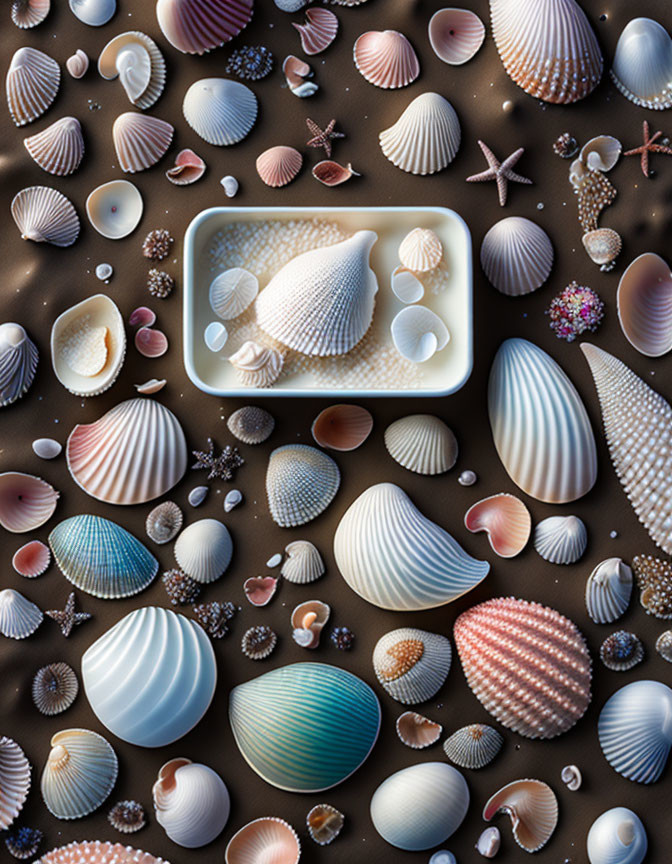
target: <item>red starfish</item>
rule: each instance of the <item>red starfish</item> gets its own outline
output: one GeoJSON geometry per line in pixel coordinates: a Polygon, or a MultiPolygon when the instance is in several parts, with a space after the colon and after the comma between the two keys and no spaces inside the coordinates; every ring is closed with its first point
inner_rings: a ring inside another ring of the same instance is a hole
{"type": "Polygon", "coordinates": [[[642,172],[646,178],[650,177],[649,168],[649,153],[659,153],[668,155],[672,155],[672,147],[654,143],[662,135],[662,131],[657,131],[652,137],[648,137],[650,133],[648,121],[643,120],[643,144],[638,147],[625,152],[623,156],[640,155],[642,172]]]}
{"type": "Polygon", "coordinates": [[[333,118],[323,130],[313,121],[307,117],[306,122],[308,128],[313,137],[307,142],[307,146],[319,148],[323,148],[327,158],[331,157],[332,148],[331,141],[333,139],[345,137],[344,133],[334,131],[336,120],[333,118]]]}

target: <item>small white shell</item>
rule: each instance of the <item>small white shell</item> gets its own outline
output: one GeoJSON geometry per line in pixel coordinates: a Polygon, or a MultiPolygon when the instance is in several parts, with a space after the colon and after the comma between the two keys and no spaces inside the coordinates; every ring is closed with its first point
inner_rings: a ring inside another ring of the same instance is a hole
{"type": "Polygon", "coordinates": [[[162,158],[170,146],[175,130],[170,123],[155,117],[133,112],[127,112],[118,116],[113,125],[113,141],[120,168],[127,173],[134,173],[150,168],[162,158]]]}
{"type": "Polygon", "coordinates": [[[325,572],[324,562],[317,548],[310,542],[306,540],[298,540],[289,544],[285,549],[286,558],[280,572],[286,581],[297,584],[308,584],[320,578],[325,572]]]}
{"type": "Polygon", "coordinates": [[[391,697],[402,704],[413,705],[425,702],[435,696],[443,685],[450,670],[452,655],[450,642],[445,636],[414,628],[407,627],[390,631],[379,639],[375,646],[373,654],[373,668],[379,682],[391,697]]]}
{"type": "Polygon", "coordinates": [[[672,40],[664,27],[656,21],[646,17],[638,17],[629,21],[620,36],[616,48],[611,75],[616,86],[624,96],[637,105],[654,110],[662,110],[672,107],[672,40]]]}
{"type": "Polygon", "coordinates": [[[574,764],[563,767],[561,774],[561,779],[562,781],[570,791],[578,791],[582,784],[582,775],[580,769],[574,764]]]}
{"type": "Polygon", "coordinates": [[[408,106],[394,125],[380,133],[379,138],[381,148],[385,156],[395,165],[406,172],[423,175],[434,173],[443,169],[453,160],[459,148],[461,139],[461,130],[458,117],[452,105],[441,95],[429,92],[416,97],[408,106]]]}
{"type": "Polygon", "coordinates": [[[386,89],[394,89],[406,86],[414,81],[420,73],[420,65],[416,54],[411,44],[405,35],[395,30],[369,31],[359,36],[354,45],[353,53],[355,66],[366,80],[378,87],[386,89]]]}
{"type": "Polygon", "coordinates": [[[31,785],[31,767],[21,747],[12,739],[5,736],[0,736],[0,785],[3,791],[2,799],[0,801],[0,830],[6,830],[14,821],[22,809],[31,785]]]}
{"type": "Polygon", "coordinates": [[[208,349],[214,353],[221,351],[228,341],[228,331],[224,324],[220,321],[212,321],[206,327],[204,333],[204,341],[208,349]]]}
{"type": "Polygon", "coordinates": [[[479,17],[469,9],[453,8],[443,8],[433,14],[429,22],[428,29],[429,41],[436,55],[444,62],[450,65],[461,65],[473,58],[480,48],[485,38],[485,26],[479,17]]]}
{"type": "Polygon", "coordinates": [[[74,15],[83,23],[89,26],[96,27],[104,26],[114,15],[116,11],[116,0],[69,0],[69,6],[74,15]]]}
{"type": "Polygon", "coordinates": [[[440,239],[436,233],[430,229],[415,228],[406,235],[399,247],[399,258],[403,266],[414,272],[425,272],[435,269],[441,261],[443,254],[443,248],[440,239]]]}
{"type": "Polygon", "coordinates": [[[394,460],[403,467],[413,472],[425,475],[434,475],[443,473],[451,469],[457,460],[458,446],[454,433],[443,421],[433,415],[418,414],[405,416],[394,422],[385,430],[384,439],[386,448],[394,460]]]}
{"type": "Polygon", "coordinates": [[[519,296],[531,293],[544,284],[551,272],[554,256],[553,247],[547,234],[542,228],[532,221],[522,217],[507,217],[494,224],[486,234],[481,245],[480,258],[482,268],[489,281],[498,291],[509,296],[519,296]]]}
{"type": "Polygon", "coordinates": [[[553,516],[543,520],[535,528],[533,543],[536,551],[544,560],[557,564],[573,564],[581,558],[585,551],[588,539],[586,527],[582,520],[575,516],[553,516]]]}
{"type": "Polygon", "coordinates": [[[21,190],[13,199],[11,205],[12,216],[21,234],[22,239],[37,242],[46,242],[59,247],[69,247],[76,241],[80,231],[80,222],[72,202],[64,195],[55,189],[43,186],[33,186],[21,190]]]}
{"type": "Polygon", "coordinates": [[[207,518],[190,524],[179,534],[174,547],[174,555],[179,567],[190,577],[201,583],[210,583],[221,577],[228,567],[233,554],[233,541],[227,528],[218,520],[207,518]]]}
{"type": "Polygon", "coordinates": [[[314,520],[327,508],[335,496],[340,486],[340,472],[337,465],[331,457],[311,446],[299,444],[292,444],[277,448],[271,453],[266,474],[266,488],[269,510],[274,521],[282,527],[295,527],[314,520]]]}
{"type": "Polygon", "coordinates": [[[405,358],[414,363],[422,363],[427,361],[438,351],[443,350],[450,340],[450,332],[440,317],[427,307],[413,305],[402,309],[395,317],[390,326],[392,338],[396,349],[405,358]]]}
{"type": "Polygon", "coordinates": [[[236,178],[231,175],[227,175],[221,178],[220,183],[222,186],[227,197],[232,199],[236,195],[239,189],[239,184],[236,178]]]}
{"type": "Polygon", "coordinates": [[[391,274],[391,288],[396,297],[403,303],[410,304],[419,302],[424,297],[424,287],[422,283],[414,273],[401,265],[398,265],[391,274]]]}
{"type": "Polygon", "coordinates": [[[592,824],[587,837],[587,853],[590,864],[641,864],[645,859],[648,847],[648,841],[645,828],[638,816],[630,809],[623,807],[615,807],[601,814],[592,824]]]}
{"type": "Polygon", "coordinates": [[[197,507],[201,505],[207,496],[209,491],[209,486],[199,486],[193,488],[188,495],[188,502],[193,507],[197,507]]]}
{"type": "Polygon", "coordinates": [[[229,357],[229,361],[234,368],[242,384],[252,388],[265,388],[273,384],[281,374],[284,362],[283,354],[274,349],[263,346],[253,341],[246,341],[236,352],[229,357]]]}
{"type": "Polygon", "coordinates": [[[65,64],[68,72],[75,79],[81,79],[86,73],[89,67],[89,59],[86,53],[81,49],[77,49],[76,52],[67,59],[65,64]]]}
{"type": "Polygon", "coordinates": [[[116,240],[121,239],[133,232],[139,223],[142,216],[144,206],[142,197],[137,187],[129,181],[123,180],[113,180],[99,186],[90,193],[86,201],[86,209],[89,220],[97,232],[108,239],[116,240]]]}
{"type": "Polygon", "coordinates": [[[631,568],[618,557],[613,557],[603,561],[596,566],[588,578],[585,591],[585,600],[588,614],[595,623],[605,624],[614,622],[624,614],[630,602],[633,586],[633,576],[631,568]]]}
{"type": "Polygon", "coordinates": [[[0,407],[8,406],[23,396],[29,389],[33,381],[39,358],[38,350],[21,325],[11,322],[0,323],[0,407]]]}
{"type": "Polygon", "coordinates": [[[243,500],[243,496],[239,489],[232,489],[226,494],[223,505],[224,511],[228,513],[241,503],[243,500]]]}
{"type": "MultiPolygon", "coordinates": [[[[43,614],[40,609],[23,595],[13,589],[7,588],[0,591],[0,633],[6,637],[19,640],[26,638],[33,634],[43,621],[43,614]]],[[[3,809],[0,802],[0,814],[3,809]]]]}
{"type": "Polygon", "coordinates": [[[252,90],[242,83],[220,78],[208,78],[194,82],[186,92],[183,102],[183,113],[187,122],[198,135],[210,144],[224,146],[235,144],[247,136],[256,121],[258,110],[257,100],[252,90]]]}
{"type": "Polygon", "coordinates": [[[60,83],[60,69],[58,63],[48,55],[32,47],[23,47],[14,52],[6,77],[6,94],[10,114],[16,126],[26,125],[41,116],[50,106],[56,97],[60,83]]]}
{"type": "Polygon", "coordinates": [[[475,846],[480,855],[486,858],[490,859],[495,857],[500,849],[501,841],[501,834],[499,830],[496,826],[491,826],[483,831],[479,837],[475,846]]]}
{"type": "Polygon", "coordinates": [[[32,158],[43,170],[53,175],[66,176],[76,171],[80,164],[84,154],[84,141],[80,123],[76,118],[68,116],[61,119],[52,124],[41,132],[24,139],[24,145],[32,158]]]}
{"type": "Polygon", "coordinates": [[[232,320],[241,315],[251,304],[255,299],[258,293],[258,281],[255,275],[242,268],[236,267],[224,271],[216,276],[210,285],[209,292],[209,300],[214,313],[224,320],[232,320]]]}

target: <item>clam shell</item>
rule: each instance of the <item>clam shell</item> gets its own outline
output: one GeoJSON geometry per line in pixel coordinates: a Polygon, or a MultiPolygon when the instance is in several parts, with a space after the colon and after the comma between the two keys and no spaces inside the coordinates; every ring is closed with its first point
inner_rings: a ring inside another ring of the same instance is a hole
{"type": "Polygon", "coordinates": [[[305,12],[305,24],[298,24],[292,21],[292,25],[299,33],[303,51],[309,55],[314,55],[322,52],[332,43],[338,33],[338,19],[335,14],[328,10],[317,7],[312,7],[305,12]]]}
{"type": "Polygon", "coordinates": [[[256,445],[262,443],[270,437],[275,426],[275,421],[272,415],[264,409],[256,406],[244,406],[231,414],[227,421],[227,429],[240,441],[249,445],[256,445]]]}
{"type": "Polygon", "coordinates": [[[0,779],[3,792],[0,802],[0,830],[5,830],[12,824],[20,812],[27,797],[31,783],[31,771],[29,762],[20,746],[12,739],[2,735],[0,739],[0,779]]]}
{"type": "Polygon", "coordinates": [[[672,619],[672,567],[668,561],[664,561],[648,555],[638,555],[633,558],[632,564],[640,593],[640,602],[647,613],[661,619],[672,619]]]}
{"type": "Polygon", "coordinates": [[[258,106],[256,97],[252,90],[240,82],[219,78],[208,78],[194,82],[186,92],[183,102],[183,113],[187,122],[198,135],[210,144],[224,146],[235,144],[245,138],[252,128],[257,118],[258,106]]]}
{"type": "Polygon", "coordinates": [[[536,852],[547,843],[556,828],[558,820],[558,802],[554,792],[547,784],[538,780],[524,779],[514,781],[503,787],[488,800],[483,811],[483,820],[490,821],[498,812],[505,812],[510,816],[514,838],[520,847],[527,852],[536,852]]]}
{"type": "Polygon", "coordinates": [[[86,201],[86,209],[89,220],[97,232],[106,238],[116,240],[121,239],[134,231],[140,221],[143,211],[143,200],[140,192],[130,181],[120,180],[114,180],[99,186],[90,193],[86,201]]]}
{"type": "Polygon", "coordinates": [[[525,737],[549,739],[568,731],[585,713],[591,699],[591,658],[584,638],[574,623],[557,612],[539,604],[511,598],[495,598],[473,607],[460,615],[454,624],[454,638],[467,683],[487,711],[505,726],[525,737]]]}
{"type": "Polygon", "coordinates": [[[431,174],[444,169],[454,158],[459,148],[461,139],[461,130],[458,117],[452,105],[441,95],[429,92],[416,97],[407,107],[394,125],[380,133],[379,142],[384,155],[396,166],[409,173],[423,175],[431,174]]]}
{"type": "Polygon", "coordinates": [[[128,614],[90,646],[82,657],[82,678],[85,692],[91,708],[98,719],[110,732],[125,741],[141,747],[161,747],[180,739],[197,724],[208,709],[214,693],[217,676],[215,656],[210,639],[198,624],[167,609],[150,607],[138,609],[128,614]]]}
{"type": "Polygon", "coordinates": [[[383,839],[394,847],[410,851],[426,850],[441,844],[459,828],[467,812],[470,798],[467,784],[461,773],[451,766],[441,762],[424,762],[398,771],[387,778],[374,792],[370,805],[370,814],[374,826],[383,839]]]}
{"type": "Polygon", "coordinates": [[[614,622],[624,614],[630,602],[633,584],[633,577],[631,568],[618,557],[612,557],[603,561],[594,568],[586,583],[585,600],[588,613],[591,619],[596,623],[604,624],[614,622]]]}
{"type": "Polygon", "coordinates": [[[549,503],[567,503],[582,497],[593,487],[597,476],[597,456],[595,439],[585,407],[573,384],[556,362],[540,348],[527,340],[515,338],[504,341],[497,352],[491,368],[488,389],[488,411],[495,446],[506,471],[515,484],[533,498],[549,503]]]}
{"type": "Polygon", "coordinates": [[[56,97],[60,83],[60,69],[58,63],[48,55],[32,47],[22,47],[14,53],[6,75],[6,92],[9,111],[16,126],[22,126],[32,122],[42,115],[50,106],[56,97]]]}
{"type": "Polygon", "coordinates": [[[632,346],[643,355],[650,357],[661,357],[672,349],[672,273],[667,263],[659,256],[653,253],[644,253],[633,260],[622,275],[617,292],[618,317],[624,334],[632,346]]]}
{"type": "Polygon", "coordinates": [[[49,483],[35,476],[19,472],[0,472],[0,524],[4,529],[13,533],[24,533],[35,530],[47,522],[53,514],[57,505],[59,494],[49,483]]]}
{"type": "Polygon", "coordinates": [[[623,807],[616,807],[602,813],[592,824],[587,836],[587,853],[590,864],[641,864],[645,859],[648,847],[648,841],[646,831],[639,817],[630,809],[623,807]]]}
{"type": "Polygon", "coordinates": [[[553,247],[547,234],[540,226],[528,219],[521,217],[507,217],[494,224],[486,234],[481,245],[480,256],[481,265],[488,280],[498,291],[509,296],[519,296],[531,293],[543,285],[551,273],[554,257],[553,247]]]}
{"type": "Polygon", "coordinates": [[[166,39],[178,50],[184,53],[201,55],[228,42],[244,29],[252,18],[253,8],[253,0],[158,0],[156,7],[156,14],[159,25],[166,39]]]}
{"type": "Polygon", "coordinates": [[[147,327],[141,327],[135,332],[134,343],[135,347],[142,356],[148,358],[155,358],[163,356],[167,352],[169,345],[168,340],[165,334],[160,330],[147,327]]]}
{"type": "Polygon", "coordinates": [[[22,190],[12,199],[11,212],[14,220],[21,234],[22,239],[48,243],[60,247],[70,247],[77,239],[80,229],[79,219],[73,204],[65,195],[50,187],[32,186],[22,190]]]}
{"type": "Polygon", "coordinates": [[[164,501],[152,509],[147,517],[145,524],[146,532],[152,541],[160,545],[164,544],[175,538],[183,525],[183,515],[181,509],[172,501],[164,501]]]}
{"type": "Polygon", "coordinates": [[[326,625],[329,619],[331,611],[329,605],[318,600],[310,600],[302,603],[295,607],[292,613],[290,622],[294,632],[294,640],[302,647],[309,649],[314,649],[318,647],[322,630],[326,625]],[[301,635],[297,636],[297,629],[301,635]]]}
{"type": "Polygon", "coordinates": [[[354,176],[362,176],[352,169],[351,162],[344,166],[333,160],[322,160],[314,165],[311,172],[313,177],[326,186],[333,187],[342,184],[354,176]]]}
{"type": "Polygon", "coordinates": [[[534,536],[534,546],[539,555],[545,560],[555,564],[573,564],[581,558],[587,546],[587,530],[582,520],[575,516],[551,516],[536,525],[534,536]]]}
{"type": "Polygon", "coordinates": [[[274,596],[277,589],[278,579],[270,575],[264,577],[260,576],[248,578],[243,584],[243,588],[247,599],[253,606],[262,607],[268,604],[274,596]]]}
{"type": "Polygon", "coordinates": [[[51,0],[13,0],[11,12],[12,20],[16,26],[22,29],[30,29],[40,24],[47,16],[50,10],[51,0]]]}
{"type": "Polygon", "coordinates": [[[381,717],[378,699],[370,687],[359,678],[343,669],[321,663],[309,662],[281,667],[232,688],[229,699],[229,719],[237,745],[251,768],[268,783],[286,791],[317,792],[333,787],[346,779],[366,760],[377,739],[381,717]]]}
{"type": "Polygon", "coordinates": [[[497,827],[493,826],[485,829],[480,835],[474,847],[480,855],[489,859],[495,857],[500,849],[501,841],[501,833],[497,827]]]}
{"type": "Polygon", "coordinates": [[[461,65],[472,59],[479,50],[485,38],[485,26],[479,17],[471,10],[458,8],[444,8],[435,12],[430,19],[428,27],[428,35],[431,46],[437,56],[444,62],[450,65],[461,65]]]}
{"type": "Polygon", "coordinates": [[[388,426],[384,435],[386,449],[395,461],[407,470],[424,475],[434,475],[441,474],[451,469],[457,460],[458,446],[454,433],[443,421],[433,415],[423,414],[415,414],[400,418],[388,426]]]}
{"type": "Polygon", "coordinates": [[[19,640],[26,638],[33,634],[43,621],[43,615],[40,609],[23,595],[11,588],[0,590],[0,633],[5,637],[19,640]]]}
{"type": "Polygon", "coordinates": [[[470,769],[480,769],[490,764],[498,754],[502,747],[504,739],[498,731],[487,725],[477,723],[461,727],[443,742],[443,749],[447,758],[460,767],[470,769]]]}
{"type": "Polygon", "coordinates": [[[75,79],[81,79],[86,73],[89,67],[89,59],[86,53],[81,49],[77,49],[75,53],[68,58],[65,64],[68,72],[75,79]]]}
{"type": "Polygon", "coordinates": [[[605,667],[613,671],[626,671],[632,668],[644,659],[644,650],[640,639],[634,634],[624,630],[620,630],[613,633],[605,639],[600,647],[600,658],[605,667]]]}
{"type": "Polygon", "coordinates": [[[385,89],[394,89],[403,87],[413,82],[420,74],[420,65],[416,54],[411,44],[405,35],[395,30],[369,31],[359,36],[354,45],[353,53],[355,66],[365,79],[376,86],[385,89]]]}
{"type": "Polygon", "coordinates": [[[41,132],[29,137],[25,138],[23,143],[31,157],[44,171],[57,176],[66,176],[76,171],[80,164],[84,154],[84,141],[80,123],[75,117],[66,116],[55,122],[41,132]]]}
{"type": "Polygon", "coordinates": [[[165,176],[175,185],[181,186],[190,185],[200,179],[206,171],[206,162],[192,150],[187,148],[180,151],[176,157],[174,167],[169,169],[165,172],[165,176]]]}
{"type": "Polygon", "coordinates": [[[518,497],[505,493],[500,493],[481,500],[472,505],[465,515],[464,524],[470,532],[486,531],[491,548],[496,554],[504,558],[512,558],[521,553],[527,544],[531,531],[531,516],[525,504],[518,497]]]}
{"type": "Polygon", "coordinates": [[[335,496],[340,485],[340,472],[336,463],[326,454],[308,445],[296,444],[283,446],[272,451],[266,474],[266,488],[269,510],[274,521],[282,527],[295,527],[311,521],[321,514],[329,505],[335,496]]]}
{"type": "Polygon", "coordinates": [[[415,228],[406,235],[399,246],[399,256],[402,266],[414,272],[425,272],[435,269],[441,261],[443,254],[443,247],[437,234],[430,229],[415,228]]]}
{"type": "Polygon", "coordinates": [[[395,726],[399,739],[407,746],[413,749],[423,749],[437,742],[442,732],[442,726],[426,717],[413,711],[405,711],[397,718],[395,726]]]}
{"type": "Polygon", "coordinates": [[[74,15],[83,23],[89,26],[96,27],[104,26],[115,14],[117,4],[116,0],[69,0],[69,6],[74,15]]]}
{"type": "Polygon", "coordinates": [[[435,696],[443,685],[450,670],[452,654],[449,640],[441,635],[414,628],[406,627],[389,632],[379,639],[374,648],[373,657],[373,668],[379,682],[391,697],[402,704],[412,705],[425,702],[435,696]]]}
{"type": "Polygon", "coordinates": [[[450,332],[441,318],[428,307],[413,305],[406,307],[397,313],[390,326],[391,335],[395,347],[402,356],[414,363],[426,362],[438,351],[443,350],[450,340],[450,332]]]}
{"type": "Polygon", "coordinates": [[[373,417],[368,410],[358,405],[346,404],[334,404],[322,410],[315,419],[311,427],[311,433],[314,439],[319,446],[343,452],[349,452],[361,446],[369,436],[373,427],[373,417]]]}
{"type": "Polygon", "coordinates": [[[323,846],[330,844],[340,833],[343,827],[345,820],[344,815],[335,808],[328,804],[318,804],[311,808],[306,817],[306,826],[311,837],[318,845],[323,846]]]}
{"type": "Polygon", "coordinates": [[[246,341],[236,352],[229,357],[229,361],[234,368],[241,382],[245,386],[255,388],[265,388],[271,386],[281,374],[284,362],[283,355],[275,349],[265,347],[253,341],[246,341]]]}
{"type": "Polygon", "coordinates": [[[264,151],[256,160],[256,170],[261,180],[268,186],[276,188],[289,184],[298,174],[301,169],[303,158],[300,152],[290,146],[274,146],[264,151]]]}
{"type": "Polygon", "coordinates": [[[629,21],[620,35],[616,48],[611,74],[612,80],[622,94],[637,105],[654,110],[663,110],[672,107],[672,40],[666,29],[658,22],[649,18],[639,17],[629,21]]]}
{"type": "Polygon", "coordinates": [[[38,350],[21,325],[11,322],[0,324],[0,407],[8,406],[23,396],[29,389],[33,381],[39,358],[38,350]]]}
{"type": "Polygon", "coordinates": [[[68,664],[60,662],[50,664],[39,669],[33,678],[31,692],[34,705],[44,716],[53,716],[61,713],[70,707],[76,698],[79,688],[78,680],[75,672],[68,664]]]}
{"type": "Polygon", "coordinates": [[[458,598],[480,583],[488,573],[490,564],[470,557],[449,533],[425,517],[401,488],[391,483],[382,483],[370,487],[353,502],[340,520],[334,536],[334,553],[337,565],[344,579],[355,592],[376,607],[398,611],[417,611],[441,606],[458,598]]]}
{"type": "Polygon", "coordinates": [[[296,584],[307,584],[315,581],[321,577],[325,571],[324,563],[318,550],[313,544],[306,540],[298,540],[289,544],[285,549],[286,558],[282,565],[281,574],[286,581],[296,584]]]}
{"type": "Polygon", "coordinates": [[[134,173],[150,168],[160,160],[167,151],[173,138],[174,128],[170,123],[155,117],[133,112],[127,112],[118,116],[113,125],[113,141],[120,168],[127,173],[134,173]]]}
{"type": "Polygon", "coordinates": [[[271,864],[298,864],[301,854],[299,838],[293,828],[285,821],[276,817],[263,817],[254,820],[237,831],[228,843],[225,853],[225,864],[256,864],[261,861],[267,861],[271,864]]]}
{"type": "Polygon", "coordinates": [[[214,313],[224,320],[231,320],[237,318],[251,305],[258,293],[258,281],[255,275],[242,268],[230,268],[217,275],[212,282],[209,289],[209,300],[214,313]]]}
{"type": "Polygon", "coordinates": [[[593,262],[599,265],[602,271],[607,272],[612,270],[622,248],[622,240],[619,234],[611,228],[598,228],[586,232],[582,238],[582,243],[586,251],[593,262]]]}
{"type": "Polygon", "coordinates": [[[158,571],[158,562],[145,546],[125,529],[113,522],[98,516],[90,515],[78,515],[67,519],[57,525],[49,535],[49,541],[54,558],[63,575],[76,587],[93,596],[109,599],[115,599],[132,596],[145,589],[154,579],[158,571]]]}
{"type": "Polygon", "coordinates": [[[98,59],[98,72],[106,81],[119,77],[130,101],[137,107],[144,110],[154,105],[164,91],[166,77],[166,65],[162,54],[153,39],[139,31],[129,31],[115,36],[103,49],[98,59]],[[137,67],[138,60],[145,71],[142,80],[145,86],[137,90],[137,67]],[[136,62],[129,66],[131,60],[136,62]]]}
{"type": "Polygon", "coordinates": [[[32,540],[20,547],[14,554],[12,561],[12,565],[15,571],[26,578],[34,578],[44,573],[49,566],[51,559],[51,554],[49,549],[45,544],[38,540],[32,540]]]}
{"type": "Polygon", "coordinates": [[[414,273],[399,264],[393,271],[390,278],[390,286],[395,296],[402,302],[406,304],[418,303],[424,297],[424,287],[422,283],[414,273]]]}
{"type": "Polygon", "coordinates": [[[40,864],[117,864],[126,858],[136,864],[168,864],[164,859],[119,843],[112,843],[108,841],[86,841],[80,842],[76,841],[52,850],[40,858],[40,864]]]}
{"type": "Polygon", "coordinates": [[[200,583],[209,583],[219,578],[228,568],[233,552],[233,541],[226,527],[218,520],[207,518],[190,524],[180,534],[175,542],[174,553],[178,565],[186,574],[200,583]]]}

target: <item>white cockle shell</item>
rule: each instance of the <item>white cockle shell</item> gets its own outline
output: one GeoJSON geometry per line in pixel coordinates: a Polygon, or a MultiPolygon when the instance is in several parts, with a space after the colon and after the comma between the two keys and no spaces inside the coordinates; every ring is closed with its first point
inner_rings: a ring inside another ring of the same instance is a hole
{"type": "Polygon", "coordinates": [[[461,128],[457,114],[450,102],[437,93],[429,92],[417,96],[407,107],[394,125],[380,133],[379,142],[384,155],[396,166],[405,171],[413,174],[426,175],[440,171],[452,162],[459,148],[461,139],[461,128]]]}
{"type": "Polygon", "coordinates": [[[581,558],[585,551],[588,539],[586,527],[582,520],[575,516],[554,516],[548,517],[536,525],[533,542],[537,553],[545,560],[555,564],[573,564],[581,558]]]}
{"type": "Polygon", "coordinates": [[[0,323],[0,408],[10,405],[23,396],[29,389],[34,379],[39,357],[38,350],[22,326],[13,322],[0,323]]]}
{"type": "Polygon", "coordinates": [[[612,623],[622,616],[626,610],[630,602],[633,586],[633,576],[631,568],[618,557],[613,557],[604,560],[594,568],[587,580],[585,592],[585,600],[588,613],[593,621],[601,624],[612,623]]]}
{"type": "Polygon", "coordinates": [[[22,126],[32,122],[42,115],[50,106],[56,97],[60,83],[60,67],[52,57],[32,47],[22,47],[14,53],[6,75],[6,92],[9,111],[15,125],[22,126]]]}
{"type": "Polygon", "coordinates": [[[257,118],[258,106],[256,96],[250,88],[239,82],[221,78],[209,78],[196,81],[188,88],[183,101],[183,113],[187,122],[196,133],[207,142],[214,145],[225,146],[234,144],[245,138],[252,128],[257,118]]]}
{"type": "Polygon", "coordinates": [[[190,524],[180,533],[175,543],[174,552],[177,563],[186,574],[199,583],[208,583],[217,580],[227,570],[233,554],[233,542],[227,527],[219,521],[209,517],[190,524]]]}
{"type": "Polygon", "coordinates": [[[60,247],[69,247],[76,241],[80,231],[80,222],[74,206],[66,196],[54,188],[42,186],[31,186],[23,189],[14,196],[11,205],[11,213],[23,239],[39,243],[44,242],[60,247]]]}
{"type": "Polygon", "coordinates": [[[554,256],[552,243],[544,230],[534,222],[523,217],[506,217],[493,225],[486,234],[481,245],[480,256],[481,265],[486,276],[492,285],[503,294],[510,296],[521,296],[537,290],[548,278],[552,268],[554,256]]]}

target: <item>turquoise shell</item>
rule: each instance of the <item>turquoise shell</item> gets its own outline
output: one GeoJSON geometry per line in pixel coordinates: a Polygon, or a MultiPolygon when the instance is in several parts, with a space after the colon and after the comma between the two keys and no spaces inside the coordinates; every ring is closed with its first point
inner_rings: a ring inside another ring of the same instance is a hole
{"type": "Polygon", "coordinates": [[[373,690],[359,678],[343,669],[322,663],[306,662],[278,668],[234,688],[230,693],[229,718],[236,742],[244,758],[255,772],[271,785],[291,792],[317,792],[328,789],[342,782],[361,766],[371,751],[378,737],[381,716],[379,702],[373,690]]]}
{"type": "Polygon", "coordinates": [[[158,571],[158,561],[140,541],[116,523],[95,515],[79,515],[65,520],[55,527],[49,536],[49,544],[58,566],[65,576],[74,586],[91,595],[106,599],[117,599],[132,596],[145,589],[154,579],[158,571]]]}

